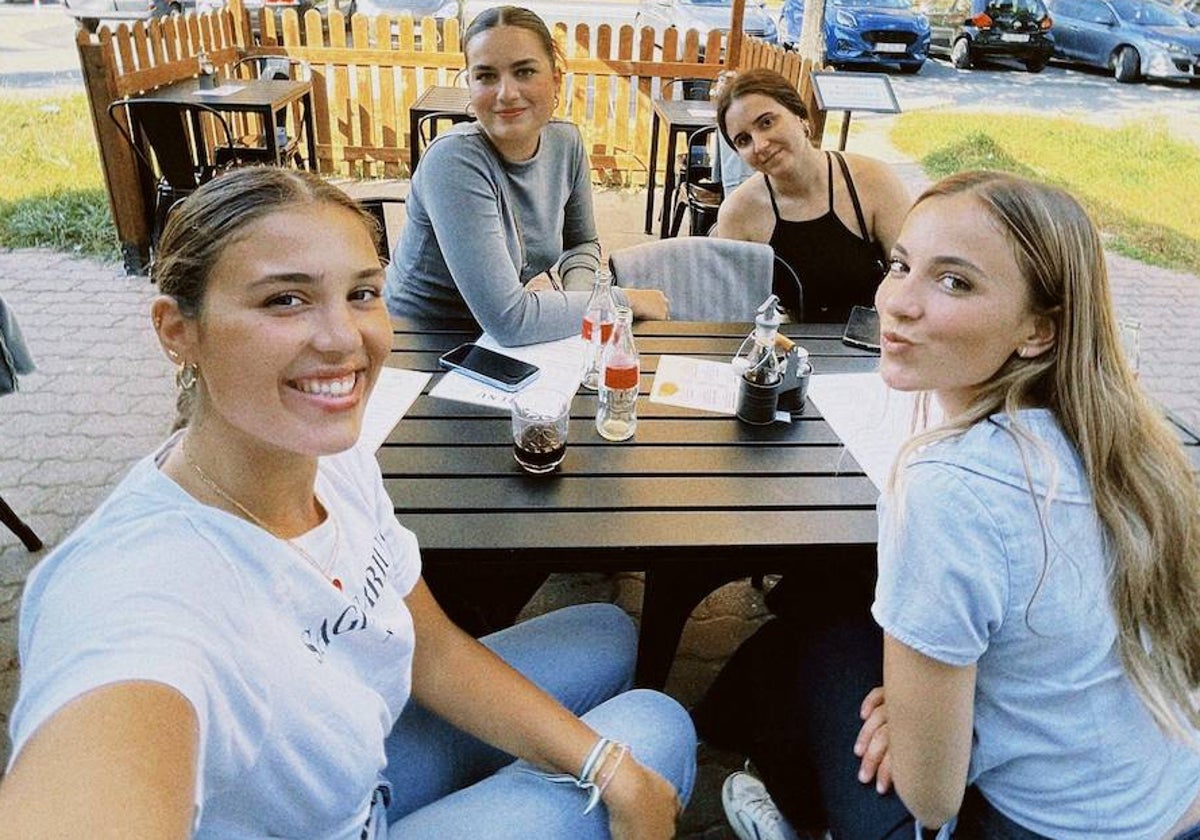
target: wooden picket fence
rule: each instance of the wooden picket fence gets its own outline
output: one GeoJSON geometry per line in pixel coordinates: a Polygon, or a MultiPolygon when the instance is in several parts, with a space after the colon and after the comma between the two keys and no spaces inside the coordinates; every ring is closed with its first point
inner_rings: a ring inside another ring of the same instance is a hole
{"type": "MultiPolygon", "coordinates": [[[[261,55],[284,56],[306,62],[311,69],[318,171],[322,173],[362,178],[407,177],[410,151],[409,108],[429,85],[453,85],[463,66],[458,21],[355,15],[349,22],[335,9],[324,18],[314,9],[301,18],[292,10],[260,10],[256,34],[240,0],[232,0],[227,8],[203,14],[187,14],[77,34],[77,43],[116,223],[128,266],[144,266],[149,238],[148,185],[140,182],[134,157],[105,113],[110,102],[196,75],[198,54],[203,50],[224,77],[239,58],[261,55]]],[[[724,34],[712,31],[702,43],[696,32],[656,31],[648,28],[576,25],[550,21],[551,30],[567,59],[557,114],[578,124],[590,149],[595,182],[635,186],[645,182],[653,98],[683,95],[678,79],[713,79],[724,68],[721,59],[730,47],[740,56],[738,67],[771,66],[795,81],[808,102],[807,63],[797,55],[746,37],[726,45],[724,34]]]]}

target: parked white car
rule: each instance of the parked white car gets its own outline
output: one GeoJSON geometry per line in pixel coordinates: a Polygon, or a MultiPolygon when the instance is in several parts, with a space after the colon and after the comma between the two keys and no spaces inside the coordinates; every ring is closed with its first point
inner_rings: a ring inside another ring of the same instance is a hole
{"type": "Polygon", "coordinates": [[[64,10],[78,21],[80,26],[90,32],[95,32],[102,22],[129,22],[163,16],[195,7],[195,0],[63,0],[64,10]]]}
{"type": "MultiPolygon", "coordinates": [[[[711,30],[729,31],[731,22],[732,0],[640,0],[634,23],[635,28],[649,26],[661,31],[674,25],[682,34],[690,29],[697,30],[702,41],[711,30]]],[[[742,29],[744,33],[773,44],[778,40],[777,26],[761,0],[748,0],[745,6],[742,29]]]]}

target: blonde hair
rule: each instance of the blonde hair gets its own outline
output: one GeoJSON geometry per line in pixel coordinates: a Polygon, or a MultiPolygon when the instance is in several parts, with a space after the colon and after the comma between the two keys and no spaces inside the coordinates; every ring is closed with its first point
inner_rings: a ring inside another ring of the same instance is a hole
{"type": "Polygon", "coordinates": [[[1021,407],[1042,406],[1051,410],[1081,458],[1112,560],[1110,598],[1118,624],[1118,647],[1124,668],[1147,708],[1162,729],[1195,744],[1200,715],[1196,689],[1200,684],[1200,487],[1171,427],[1144,395],[1124,356],[1111,300],[1103,248],[1096,229],[1080,205],[1064,191],[1000,172],[966,172],[946,178],[923,193],[914,206],[936,197],[966,194],[977,198],[1010,241],[1034,311],[1054,320],[1057,336],[1052,349],[1029,359],[1013,354],[975,394],[969,409],[945,424],[913,438],[903,448],[892,473],[890,487],[899,490],[899,474],[912,453],[936,441],[959,434],[997,412],[1009,414],[1018,435],[1036,444],[1015,420],[1021,407]]]}

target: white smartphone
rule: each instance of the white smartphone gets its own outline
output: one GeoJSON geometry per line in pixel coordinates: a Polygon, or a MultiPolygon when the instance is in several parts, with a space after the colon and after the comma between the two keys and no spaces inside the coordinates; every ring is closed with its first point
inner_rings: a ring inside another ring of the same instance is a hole
{"type": "Polygon", "coordinates": [[[442,367],[457,371],[494,387],[510,392],[515,392],[536,378],[541,373],[537,366],[472,343],[465,343],[442,355],[439,359],[439,363],[442,367]]]}

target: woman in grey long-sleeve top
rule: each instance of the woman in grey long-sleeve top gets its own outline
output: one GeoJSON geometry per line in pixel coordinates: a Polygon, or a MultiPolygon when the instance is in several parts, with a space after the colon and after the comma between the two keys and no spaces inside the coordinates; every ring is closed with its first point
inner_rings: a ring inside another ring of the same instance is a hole
{"type": "MultiPolygon", "coordinates": [[[[479,120],[437,137],[422,157],[407,203],[407,221],[387,273],[386,300],[392,314],[408,317],[471,317],[503,345],[520,345],[562,338],[578,332],[601,252],[593,218],[589,163],[579,131],[572,123],[552,119],[561,74],[556,64],[554,44],[543,22],[529,11],[509,6],[483,11],[470,25],[464,38],[472,106],[479,120]]],[[[622,290],[636,317],[667,318],[666,298],[658,290],[622,290]]]]}

